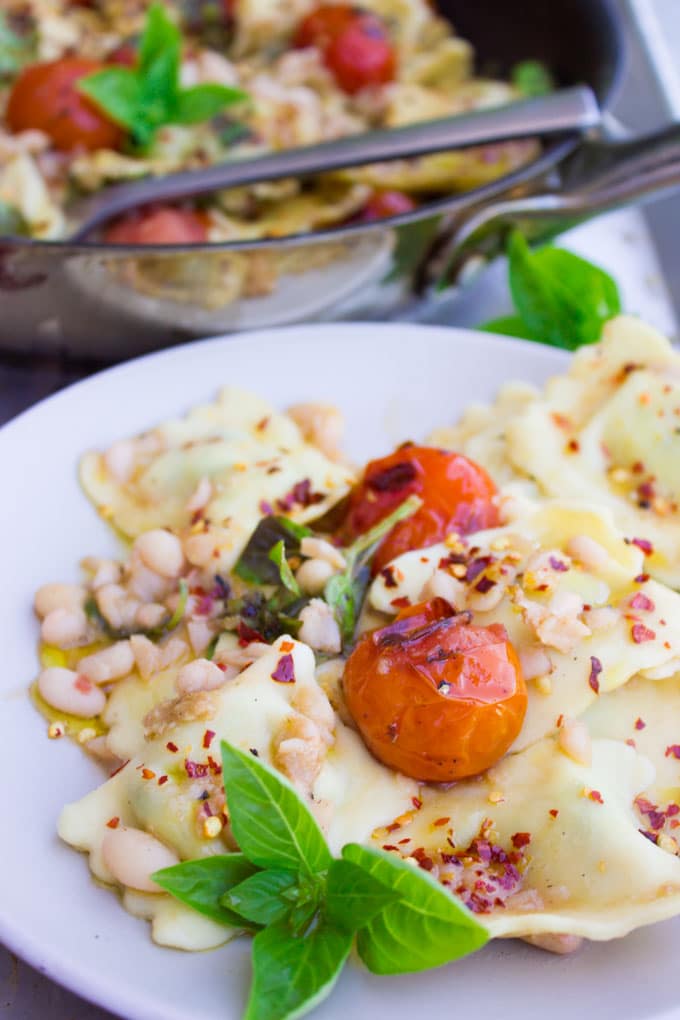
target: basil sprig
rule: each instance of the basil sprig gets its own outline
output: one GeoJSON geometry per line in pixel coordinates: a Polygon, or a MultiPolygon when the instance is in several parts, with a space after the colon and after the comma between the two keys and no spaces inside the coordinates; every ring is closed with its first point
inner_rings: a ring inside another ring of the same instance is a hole
{"type": "Polygon", "coordinates": [[[501,333],[569,350],[599,341],[604,323],[621,311],[620,295],[615,281],[603,269],[564,249],[547,246],[532,251],[521,233],[514,231],[510,236],[508,250],[510,288],[517,314],[494,320],[479,327],[485,331],[501,333]]]}
{"type": "Polygon", "coordinates": [[[77,87],[112,119],[129,133],[132,143],[140,148],[148,148],[158,129],[167,124],[194,124],[209,120],[228,106],[247,99],[247,94],[240,89],[215,83],[207,83],[186,88],[180,86],[181,33],[160,3],[154,3],[148,8],[145,26],[140,42],[136,67],[108,67],[82,78],[77,87]]]}
{"type": "Polygon", "coordinates": [[[529,98],[542,96],[551,93],[555,88],[555,82],[552,74],[547,66],[542,61],[530,59],[517,63],[512,67],[510,75],[512,83],[522,95],[529,98]]]}
{"type": "Polygon", "coordinates": [[[464,905],[425,872],[388,853],[354,844],[344,845],[340,858],[333,858],[316,821],[289,783],[255,757],[222,741],[222,765],[232,830],[242,852],[185,862],[155,873],[153,879],[174,897],[221,923],[256,932],[252,947],[253,978],[244,1020],[291,1020],[308,1012],[330,993],[354,945],[369,970],[383,975],[422,970],[448,963],[484,946],[489,934],[464,905]]]}
{"type": "Polygon", "coordinates": [[[399,507],[364,534],[359,536],[351,546],[344,550],[346,567],[344,571],[331,577],[325,586],[324,597],[333,610],[340,629],[342,640],[345,647],[352,643],[360,612],[371,577],[369,562],[378,544],[397,523],[413,515],[423,503],[418,496],[411,495],[399,507]]]}

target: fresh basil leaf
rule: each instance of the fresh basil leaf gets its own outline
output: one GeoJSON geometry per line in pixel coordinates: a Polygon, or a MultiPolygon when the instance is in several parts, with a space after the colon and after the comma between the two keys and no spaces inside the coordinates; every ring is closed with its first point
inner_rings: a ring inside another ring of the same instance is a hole
{"type": "Polygon", "coordinates": [[[145,26],[140,41],[138,55],[139,68],[143,75],[152,70],[157,63],[165,58],[166,73],[174,61],[178,73],[181,48],[181,34],[179,29],[169,17],[163,5],[159,3],[152,3],[147,10],[145,26]]]}
{"type": "Polygon", "coordinates": [[[155,882],[177,899],[219,923],[238,928],[253,929],[252,923],[222,904],[223,897],[232,887],[237,886],[256,873],[258,869],[241,853],[232,853],[183,862],[157,872],[152,877],[155,882]]]}
{"type": "Polygon", "coordinates": [[[326,899],[326,916],[331,923],[350,933],[354,933],[376,917],[385,908],[401,898],[398,891],[387,886],[377,877],[358,864],[346,859],[337,859],[332,861],[328,871],[326,899]]]}
{"type": "Polygon", "coordinates": [[[301,538],[313,534],[309,529],[285,518],[270,515],[261,519],[251,536],[233,571],[240,579],[253,584],[271,584],[278,585],[281,581],[280,571],[276,562],[271,559],[270,553],[279,542],[284,541],[289,554],[299,552],[301,538]]]}
{"type": "Polygon", "coordinates": [[[299,598],[302,593],[299,585],[289,565],[286,555],[286,546],[283,538],[270,550],[268,557],[277,567],[279,574],[279,582],[283,584],[286,589],[299,598]]]}
{"type": "Polygon", "coordinates": [[[0,11],[0,79],[17,74],[34,56],[36,40],[34,33],[26,34],[20,34],[13,30],[9,16],[0,11]]]}
{"type": "Polygon", "coordinates": [[[549,69],[541,60],[526,60],[516,64],[511,70],[511,82],[524,96],[530,98],[549,94],[555,90],[555,81],[549,69]]]}
{"type": "Polygon", "coordinates": [[[348,957],[353,936],[322,922],[303,937],[292,938],[287,926],[279,924],[258,933],[253,942],[253,981],[244,1020],[293,1020],[306,1014],[329,995],[348,957]]]}
{"type": "Polygon", "coordinates": [[[133,69],[122,67],[109,67],[93,73],[79,80],[77,86],[78,90],[85,95],[111,119],[122,127],[132,131],[136,125],[140,101],[140,84],[138,76],[133,69]]]}
{"type": "Polygon", "coordinates": [[[549,247],[532,252],[521,234],[515,230],[511,236],[509,244],[509,269],[510,287],[516,307],[528,330],[545,343],[573,351],[582,345],[596,342],[600,337],[603,324],[622,310],[617,285],[604,270],[565,250],[549,247]]]}
{"type": "Polygon", "coordinates": [[[12,205],[0,200],[0,237],[21,236],[28,235],[30,231],[28,224],[19,210],[12,205]]]}
{"type": "Polygon", "coordinates": [[[379,974],[393,974],[425,970],[445,964],[477,950],[488,941],[489,933],[466,907],[425,872],[390,854],[355,844],[347,844],[342,851],[342,857],[360,867],[399,894],[401,899],[385,908],[357,933],[357,951],[369,970],[379,974]]]}
{"type": "Polygon", "coordinates": [[[513,316],[511,315],[491,320],[477,327],[481,331],[499,334],[522,339],[533,340],[537,339],[519,316],[513,316]]]}
{"type": "Polygon", "coordinates": [[[314,874],[326,869],[330,864],[331,856],[323,836],[314,818],[288,781],[253,756],[243,752],[223,741],[221,746],[224,782],[233,834],[242,852],[254,863],[263,868],[281,868],[314,874]]]}
{"type": "Polygon", "coordinates": [[[282,898],[283,894],[297,888],[300,876],[295,871],[276,869],[270,869],[257,872],[226,893],[221,902],[224,906],[250,921],[259,925],[268,926],[281,921],[290,914],[293,904],[290,899],[282,898]]]}
{"type": "Polygon", "coordinates": [[[225,107],[248,99],[247,93],[240,89],[213,83],[206,83],[182,90],[178,96],[174,119],[177,124],[193,124],[209,120],[222,111],[225,107]]]}
{"type": "Polygon", "coordinates": [[[363,535],[359,536],[351,546],[344,550],[347,565],[344,573],[333,575],[324,588],[324,598],[333,611],[340,630],[344,648],[351,644],[368,586],[370,582],[370,571],[367,566],[367,562],[378,544],[397,523],[412,515],[423,504],[419,497],[412,495],[390,514],[363,535]]]}

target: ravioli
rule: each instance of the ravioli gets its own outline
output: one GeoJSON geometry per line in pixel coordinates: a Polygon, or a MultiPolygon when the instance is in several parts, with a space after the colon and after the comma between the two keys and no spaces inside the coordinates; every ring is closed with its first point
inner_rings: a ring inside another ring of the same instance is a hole
{"type": "Polygon", "coordinates": [[[556,730],[560,716],[577,717],[602,695],[627,683],[638,671],[655,670],[657,676],[668,676],[677,669],[680,646],[680,595],[643,574],[643,553],[636,545],[626,543],[614,526],[610,512],[587,505],[552,501],[536,506],[503,527],[404,554],[387,567],[373,583],[370,593],[371,606],[380,612],[393,614],[402,606],[438,594],[448,597],[459,610],[469,610],[475,624],[503,623],[524,665],[529,681],[529,703],[523,727],[511,750],[518,751],[556,730]],[[578,553],[594,557],[590,566],[579,560],[578,553]],[[532,676],[532,662],[539,662],[532,676]]]}
{"type": "Polygon", "coordinates": [[[524,480],[542,496],[580,499],[584,491],[592,501],[610,508],[620,529],[628,536],[647,539],[649,551],[645,569],[671,587],[680,587],[680,528],[677,517],[680,500],[680,358],[663,336],[634,318],[620,317],[606,324],[600,344],[582,348],[573,358],[568,374],[551,379],[542,394],[513,387],[502,392],[496,405],[485,412],[476,410],[463,417],[459,427],[436,432],[436,442],[466,452],[491,471],[500,483],[513,479],[524,480]]]}
{"type": "Polygon", "coordinates": [[[116,444],[105,454],[93,452],[84,455],[80,471],[83,487],[101,514],[129,539],[149,529],[165,527],[179,531],[193,526],[197,534],[209,532],[214,541],[206,556],[214,566],[226,570],[233,565],[261,516],[279,511],[300,522],[320,516],[346,494],[354,476],[348,469],[329,460],[318,449],[304,440],[296,424],[288,416],[275,412],[267,402],[245,391],[227,386],[213,404],[193,408],[184,418],[170,421],[142,435],[116,444]],[[198,509],[191,499],[202,481],[208,496],[198,509]]]}

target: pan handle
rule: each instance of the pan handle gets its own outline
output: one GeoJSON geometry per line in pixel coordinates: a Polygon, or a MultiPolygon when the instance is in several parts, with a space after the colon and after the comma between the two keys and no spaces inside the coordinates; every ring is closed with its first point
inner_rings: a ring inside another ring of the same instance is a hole
{"type": "Polygon", "coordinates": [[[544,243],[575,226],[608,211],[633,204],[641,204],[671,193],[680,187],[680,124],[674,124],[651,134],[622,140],[593,139],[586,142],[563,164],[560,174],[561,185],[558,191],[552,181],[550,188],[515,199],[502,200],[475,209],[463,220],[458,222],[446,246],[445,282],[454,282],[472,259],[482,258],[486,261],[504,252],[509,230],[519,228],[532,243],[544,243]]]}

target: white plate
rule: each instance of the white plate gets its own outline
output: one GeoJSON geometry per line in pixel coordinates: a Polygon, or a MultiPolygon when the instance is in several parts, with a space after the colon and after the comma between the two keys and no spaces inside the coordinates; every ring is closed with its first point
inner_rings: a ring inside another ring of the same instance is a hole
{"type": "MultiPolygon", "coordinates": [[[[77,561],[84,555],[115,551],[116,541],[79,491],[75,466],[82,451],[151,426],[212,396],[222,382],[249,386],[282,407],[303,398],[336,402],[347,414],[349,451],[358,459],[386,451],[399,440],[424,437],[433,426],[452,421],[469,401],[490,399],[501,383],[514,377],[539,382],[564,365],[563,355],[549,349],[477,333],[403,325],[352,325],[304,327],[192,344],[119,366],[56,395],[17,419],[0,432],[0,473],[3,509],[0,537],[0,617],[4,634],[0,680],[0,771],[3,809],[0,860],[0,938],[27,961],[80,994],[131,1020],[239,1020],[249,982],[248,943],[244,938],[216,952],[191,955],[158,948],[151,943],[147,925],[124,912],[113,895],[90,880],[85,858],[60,844],[54,830],[61,804],[79,797],[99,782],[98,770],[68,741],[48,742],[45,723],[32,708],[25,691],[36,671],[36,625],[31,612],[32,593],[44,581],[77,579],[77,561]]],[[[381,980],[354,966],[347,968],[331,998],[313,1014],[320,1019],[369,1017],[373,1020],[408,1020],[426,1013],[441,1017],[565,1018],[598,1016],[598,1020],[672,1016],[680,995],[676,987],[679,922],[666,922],[614,943],[592,944],[572,958],[551,957],[520,943],[497,943],[469,959],[435,972],[381,980]]]]}

